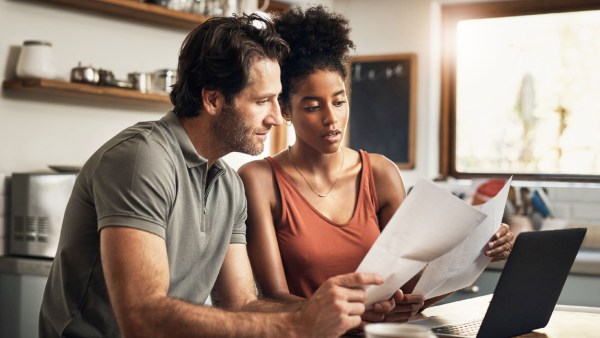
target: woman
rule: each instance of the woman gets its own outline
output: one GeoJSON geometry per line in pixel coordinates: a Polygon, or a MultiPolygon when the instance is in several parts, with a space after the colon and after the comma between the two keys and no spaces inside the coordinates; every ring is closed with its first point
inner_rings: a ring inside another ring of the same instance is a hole
{"type": "MultiPolygon", "coordinates": [[[[295,127],[296,139],[294,145],[275,156],[245,164],[239,171],[245,185],[248,203],[247,239],[249,252],[259,290],[267,297],[287,301],[298,301],[308,297],[329,277],[354,271],[406,196],[405,188],[398,167],[383,155],[356,151],[342,146],[342,140],[347,128],[349,113],[345,83],[348,52],[355,47],[349,36],[348,20],[319,6],[302,11],[298,8],[291,9],[275,19],[276,29],[289,45],[292,53],[283,60],[281,68],[282,92],[280,98],[282,116],[295,127]]],[[[398,293],[391,300],[378,303],[362,317],[368,321],[405,321],[424,306],[423,296],[398,293]]],[[[506,227],[501,227],[488,254],[497,259],[506,259],[512,235],[506,227]]],[[[401,289],[409,293],[415,281],[411,281],[401,289]]]]}

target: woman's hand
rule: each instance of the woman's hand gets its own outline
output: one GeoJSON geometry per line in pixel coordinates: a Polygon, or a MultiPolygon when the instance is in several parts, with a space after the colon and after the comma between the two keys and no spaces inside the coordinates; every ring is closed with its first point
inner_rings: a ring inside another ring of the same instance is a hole
{"type": "Polygon", "coordinates": [[[422,295],[410,294],[405,294],[399,289],[390,299],[378,302],[374,304],[372,309],[364,313],[362,317],[364,322],[405,322],[415,315],[424,304],[424,298],[422,295]]]}
{"type": "Polygon", "coordinates": [[[515,236],[510,230],[509,224],[502,223],[500,227],[494,235],[488,244],[488,248],[485,252],[485,255],[492,258],[492,262],[500,261],[507,259],[513,247],[512,242],[515,236]]]}

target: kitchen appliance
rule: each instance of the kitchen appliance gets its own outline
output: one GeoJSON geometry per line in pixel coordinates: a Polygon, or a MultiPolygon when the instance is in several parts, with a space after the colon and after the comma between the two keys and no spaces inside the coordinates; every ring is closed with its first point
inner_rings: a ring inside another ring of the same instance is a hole
{"type": "Polygon", "coordinates": [[[71,173],[53,173],[41,172],[39,173],[13,173],[11,179],[11,203],[9,245],[9,254],[14,255],[43,257],[54,258],[57,249],[64,213],[74,185],[77,174],[71,173]]]}

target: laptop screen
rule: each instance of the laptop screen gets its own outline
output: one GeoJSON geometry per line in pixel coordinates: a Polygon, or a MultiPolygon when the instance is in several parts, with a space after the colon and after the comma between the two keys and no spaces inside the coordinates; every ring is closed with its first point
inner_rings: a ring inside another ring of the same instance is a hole
{"type": "Polygon", "coordinates": [[[506,263],[479,331],[477,337],[503,337],[512,336],[528,332],[546,326],[550,318],[580,247],[587,229],[583,228],[527,232],[519,234],[515,242],[514,247],[506,263]]]}

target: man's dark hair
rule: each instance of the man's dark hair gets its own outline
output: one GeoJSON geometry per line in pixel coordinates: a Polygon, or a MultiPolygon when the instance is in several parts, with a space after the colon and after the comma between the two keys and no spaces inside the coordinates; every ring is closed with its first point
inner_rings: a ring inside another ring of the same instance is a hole
{"type": "Polygon", "coordinates": [[[174,106],[173,111],[178,117],[191,117],[200,115],[202,107],[201,89],[218,90],[223,94],[227,103],[231,103],[236,95],[248,84],[251,67],[255,61],[266,59],[280,63],[282,59],[289,51],[288,45],[276,32],[272,23],[255,14],[236,17],[216,17],[208,20],[193,30],[185,39],[180,52],[177,73],[177,80],[173,87],[170,97],[174,106]]]}
{"type": "Polygon", "coordinates": [[[282,93],[279,100],[284,104],[289,103],[290,94],[296,81],[304,78],[318,70],[326,70],[338,72],[344,81],[347,75],[346,64],[349,59],[349,51],[355,47],[349,36],[350,30],[348,20],[341,15],[328,11],[321,5],[309,8],[304,11],[298,6],[284,12],[274,20],[275,29],[288,44],[291,51],[282,61],[281,70],[282,93]]]}

